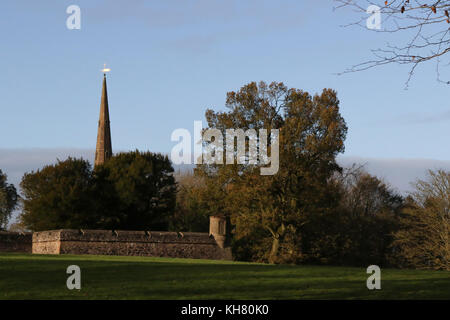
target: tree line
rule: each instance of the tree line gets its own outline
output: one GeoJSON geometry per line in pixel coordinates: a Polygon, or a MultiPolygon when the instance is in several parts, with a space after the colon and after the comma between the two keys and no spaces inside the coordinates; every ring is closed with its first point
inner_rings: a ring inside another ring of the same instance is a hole
{"type": "MultiPolygon", "coordinates": [[[[277,83],[251,82],[237,91],[227,93],[225,112],[205,111],[208,127],[224,131],[229,128],[279,130],[279,172],[272,176],[260,176],[261,163],[227,165],[207,164],[197,165],[193,173],[176,174],[166,155],[137,151],[117,154],[103,165],[92,168],[87,160],[70,158],[24,175],[21,183],[22,201],[21,226],[34,231],[65,228],[192,231],[207,232],[210,215],[222,214],[230,217],[233,227],[232,249],[236,260],[275,263],[304,263],[366,266],[371,264],[405,268],[429,268],[449,270],[450,250],[449,241],[450,173],[441,170],[429,172],[427,179],[416,183],[414,192],[407,197],[401,196],[380,179],[367,173],[361,167],[341,168],[336,161],[337,155],[343,152],[348,127],[340,113],[338,96],[334,90],[326,89],[315,95],[277,83]]],[[[3,220],[17,203],[12,201],[1,202],[3,220]]],[[[8,188],[5,179],[0,180],[0,201],[8,188]]]]}

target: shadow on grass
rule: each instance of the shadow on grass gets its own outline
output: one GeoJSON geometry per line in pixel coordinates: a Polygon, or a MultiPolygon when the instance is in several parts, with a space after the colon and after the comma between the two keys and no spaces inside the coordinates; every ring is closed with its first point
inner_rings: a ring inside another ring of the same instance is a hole
{"type": "Polygon", "coordinates": [[[231,299],[430,299],[450,299],[450,273],[438,272],[390,270],[382,271],[382,290],[370,291],[366,288],[366,280],[368,276],[363,268],[330,267],[322,266],[281,266],[254,264],[219,263],[190,260],[185,262],[181,259],[157,259],[99,258],[79,256],[53,256],[49,257],[35,256],[0,256],[0,299],[231,299]],[[80,266],[82,274],[82,289],[71,291],[66,288],[66,268],[73,264],[80,266]]]}

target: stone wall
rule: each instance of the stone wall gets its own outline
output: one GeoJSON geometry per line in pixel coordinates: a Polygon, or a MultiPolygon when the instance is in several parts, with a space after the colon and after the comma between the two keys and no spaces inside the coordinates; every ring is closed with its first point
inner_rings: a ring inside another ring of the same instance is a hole
{"type": "Polygon", "coordinates": [[[32,233],[7,232],[0,231],[0,252],[11,252],[32,253],[32,233]]]}
{"type": "Polygon", "coordinates": [[[193,233],[189,232],[183,233],[172,232],[140,231],[119,231],[97,230],[70,230],[65,229],[61,230],[35,232],[33,235],[33,243],[32,252],[38,254],[82,254],[147,256],[208,259],[228,260],[232,259],[230,248],[221,248],[217,243],[213,236],[206,233],[193,233]]]}

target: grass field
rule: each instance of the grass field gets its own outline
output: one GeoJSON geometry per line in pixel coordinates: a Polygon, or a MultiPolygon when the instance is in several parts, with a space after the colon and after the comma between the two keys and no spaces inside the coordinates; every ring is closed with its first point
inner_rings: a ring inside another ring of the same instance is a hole
{"type": "Polygon", "coordinates": [[[441,271],[426,271],[382,269],[381,280],[382,289],[370,291],[366,286],[367,275],[365,269],[345,267],[272,265],[202,260],[141,257],[50,255],[0,254],[0,299],[450,299],[450,273],[441,271]],[[66,267],[75,264],[81,268],[81,290],[68,290],[66,286],[66,267]]]}

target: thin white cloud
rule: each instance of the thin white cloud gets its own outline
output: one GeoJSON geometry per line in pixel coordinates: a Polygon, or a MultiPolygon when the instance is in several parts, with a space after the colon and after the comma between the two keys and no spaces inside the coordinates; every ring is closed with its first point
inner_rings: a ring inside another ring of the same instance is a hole
{"type": "Polygon", "coordinates": [[[18,186],[24,173],[38,170],[46,165],[56,163],[58,159],[62,160],[66,159],[70,156],[79,158],[81,157],[88,160],[93,164],[94,150],[84,149],[68,149],[63,148],[47,149],[34,148],[32,149],[0,149],[0,169],[8,175],[8,181],[18,186]]]}
{"type": "MultiPolygon", "coordinates": [[[[124,24],[130,21],[136,22],[148,27],[151,32],[171,32],[162,43],[170,48],[185,49],[189,51],[201,52],[208,51],[215,43],[226,42],[279,32],[304,25],[311,15],[311,11],[317,9],[313,2],[300,3],[296,0],[281,0],[276,2],[265,0],[230,0],[226,1],[220,0],[198,0],[194,1],[176,0],[169,0],[149,2],[142,0],[133,0],[129,1],[119,0],[106,0],[98,4],[86,3],[85,15],[88,22],[94,24],[106,24],[113,23],[117,25],[124,24]]],[[[83,2],[80,2],[80,6],[83,10],[83,2]]]]}
{"type": "Polygon", "coordinates": [[[396,119],[396,123],[400,123],[405,125],[418,124],[427,124],[441,122],[445,122],[450,121],[450,110],[436,114],[422,114],[416,113],[412,114],[406,114],[401,116],[396,119]]]}
{"type": "MultiPolygon", "coordinates": [[[[348,167],[355,163],[360,165],[364,164],[366,170],[370,173],[379,177],[389,184],[400,193],[405,194],[412,190],[411,183],[418,179],[423,179],[429,169],[442,169],[450,171],[450,160],[446,161],[430,159],[393,159],[371,158],[348,156],[341,156],[337,159],[341,166],[348,167]]],[[[94,158],[94,150],[88,149],[78,149],[56,148],[54,149],[0,149],[0,169],[8,175],[8,182],[14,184],[19,190],[19,184],[24,173],[34,171],[39,169],[46,165],[56,163],[57,159],[63,160],[70,156],[72,157],[88,159],[92,165],[94,158]]],[[[174,166],[176,171],[192,170],[193,165],[181,165],[174,166]]],[[[17,216],[17,211],[13,216],[12,223],[17,216]]]]}
{"type": "MultiPolygon", "coordinates": [[[[348,167],[354,163],[361,164],[365,164],[366,171],[383,179],[401,192],[404,193],[411,190],[410,183],[419,178],[424,178],[428,169],[441,169],[450,170],[450,160],[418,159],[395,159],[371,158],[351,156],[341,156],[337,159],[340,165],[348,167]]],[[[92,165],[94,158],[94,150],[88,149],[79,149],[55,148],[53,149],[0,149],[0,169],[8,175],[8,181],[18,186],[24,173],[39,169],[48,164],[56,163],[57,159],[63,160],[70,156],[89,160],[92,165]]],[[[192,166],[174,166],[178,169],[192,168],[192,166]]]]}
{"type": "Polygon", "coordinates": [[[433,170],[442,169],[450,171],[450,160],[420,159],[397,159],[370,158],[346,156],[342,156],[337,159],[341,166],[350,167],[353,163],[364,164],[366,169],[369,173],[377,176],[382,179],[400,192],[404,194],[412,190],[411,183],[419,179],[425,178],[428,170],[433,170]]]}

